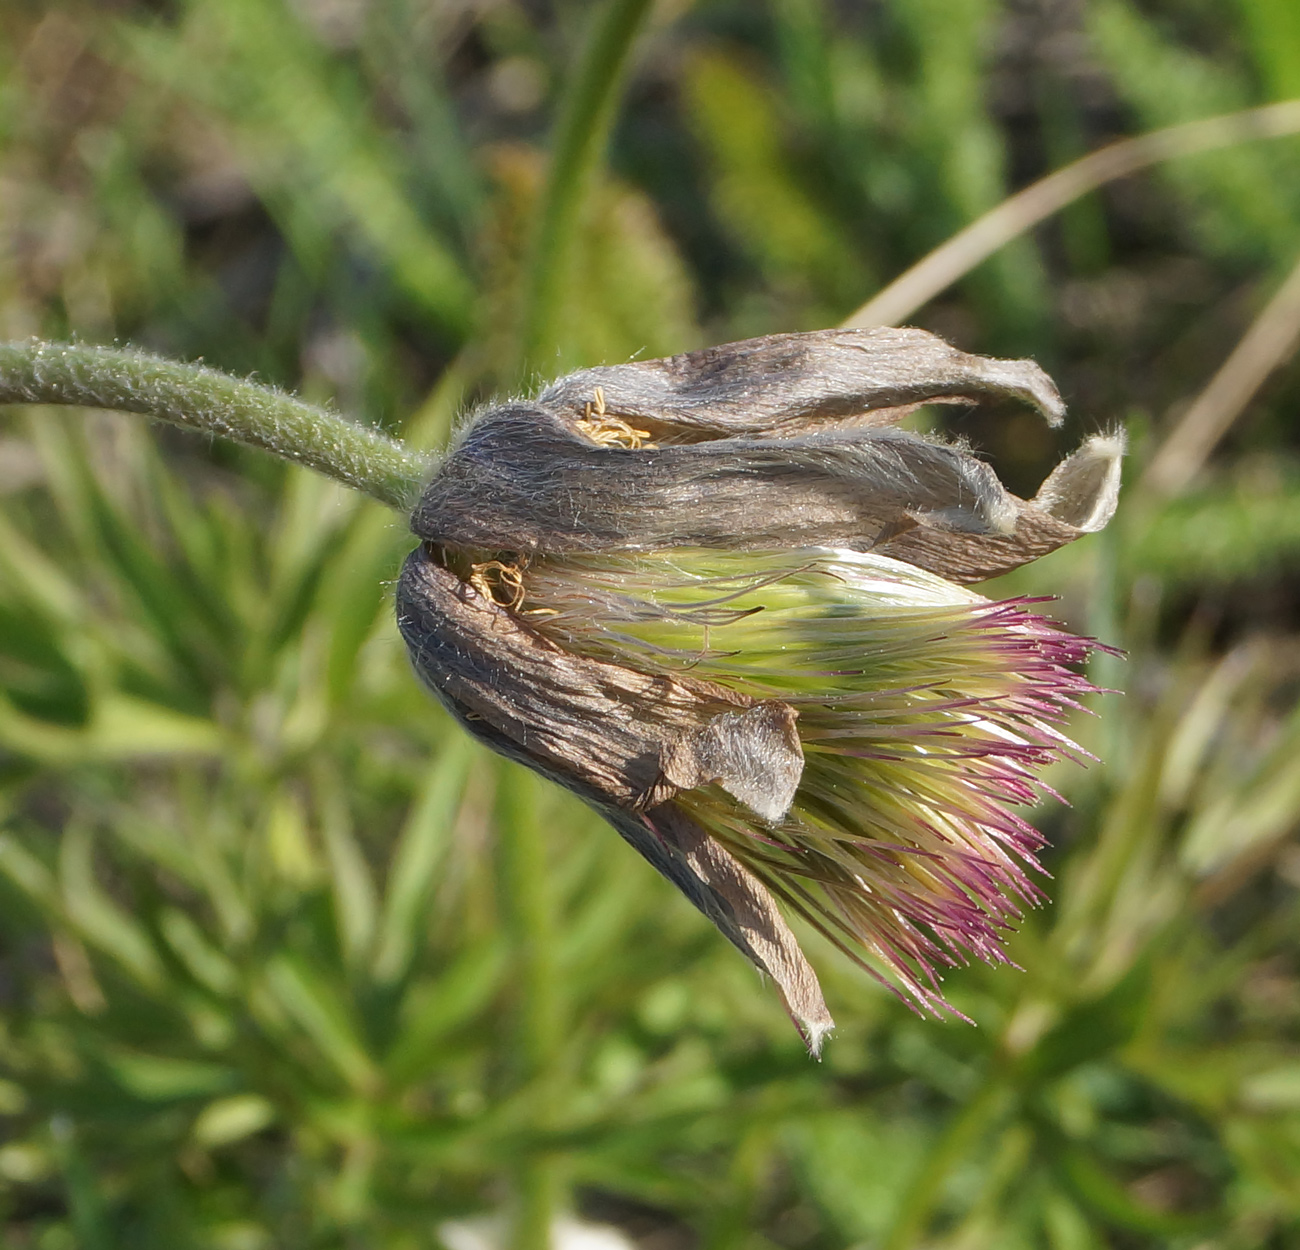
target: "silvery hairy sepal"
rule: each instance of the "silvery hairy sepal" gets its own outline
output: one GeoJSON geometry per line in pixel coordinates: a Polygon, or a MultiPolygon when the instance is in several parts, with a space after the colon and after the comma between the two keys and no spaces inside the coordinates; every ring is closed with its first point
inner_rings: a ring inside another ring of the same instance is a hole
{"type": "Polygon", "coordinates": [[[398,587],[398,622],[420,677],[472,735],[578,794],[678,888],[776,985],[811,1050],[833,1025],[816,979],[777,905],[783,902],[923,1010],[943,1010],[938,970],[970,953],[1002,959],[1001,937],[1037,890],[1025,874],[1042,840],[1011,808],[1036,798],[1035,771],[1074,747],[1056,724],[1090,687],[1074,670],[1089,648],[1017,602],[991,603],[963,587],[1026,563],[1106,524],[1116,506],[1122,438],[1096,435],[1057,467],[1032,501],[1017,499],[971,451],[896,428],[917,405],[1018,398],[1059,425],[1064,407],[1052,382],[1034,363],[968,356],[922,330],[875,329],[770,336],[663,359],[576,371],[529,399],[487,408],[468,424],[428,485],[411,519],[422,544],[407,558],[398,587]]]}

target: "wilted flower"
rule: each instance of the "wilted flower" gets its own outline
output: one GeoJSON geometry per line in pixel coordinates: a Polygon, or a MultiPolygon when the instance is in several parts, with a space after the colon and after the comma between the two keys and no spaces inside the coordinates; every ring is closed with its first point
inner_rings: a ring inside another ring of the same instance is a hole
{"type": "Polygon", "coordinates": [[[1074,748],[1059,723],[1089,685],[1074,670],[1090,646],[1037,615],[1028,601],[989,602],[965,588],[1103,527],[1116,505],[1122,439],[1094,436],[1055,470],[1032,502],[1016,499],[970,451],[892,428],[918,404],[1017,396],[1058,424],[1064,407],[1037,365],[969,356],[918,330],[867,330],[772,336],[670,358],[581,371],[559,380],[534,400],[489,408],[469,426],[426,490],[411,523],[424,542],[407,560],[398,589],[398,621],[420,676],[475,737],[571,789],[600,812],[774,981],[813,1051],[832,1024],[816,979],[777,907],[778,899],[925,1011],[944,1009],[937,970],[969,953],[998,961],[1002,936],[1037,889],[1028,875],[1042,838],[1012,809],[1037,798],[1036,771],[1074,748]]]}

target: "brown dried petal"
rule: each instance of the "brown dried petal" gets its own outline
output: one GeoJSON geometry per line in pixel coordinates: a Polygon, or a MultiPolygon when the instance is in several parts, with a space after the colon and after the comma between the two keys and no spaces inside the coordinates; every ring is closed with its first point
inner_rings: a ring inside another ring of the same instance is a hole
{"type": "Polygon", "coordinates": [[[740,436],[789,436],[834,424],[885,425],[922,402],[976,402],[989,398],[1018,398],[1038,409],[1052,425],[1060,424],[1065,408],[1051,380],[1034,362],[997,360],[966,354],[926,331],[907,328],[874,328],[766,336],[660,359],[581,370],[559,379],[538,396],[539,405],[577,420],[601,389],[607,410],[648,431],[656,442],[692,442],[740,436]]]}
{"type": "Polygon", "coordinates": [[[540,639],[508,611],[463,582],[421,547],[408,558],[398,586],[398,620],[418,673],[465,728],[491,748],[525,764],[576,793],[610,822],[625,840],[686,895],[759,970],[771,976],[813,1054],[833,1025],[815,976],[766,887],[666,798],[686,787],[716,780],[768,820],[784,817],[802,772],[802,751],[794,729],[795,711],[782,703],[754,701],[707,683],[648,677],[616,666],[569,655],[540,639]]]}
{"type": "Polygon", "coordinates": [[[602,816],[624,840],[688,899],[759,971],[771,977],[799,1031],[814,1055],[833,1025],[816,977],[768,890],[740,862],[670,802],[640,814],[612,804],[568,774],[521,754],[518,746],[444,694],[439,696],[465,729],[495,751],[529,765],[545,777],[571,790],[602,816]]]}
{"type": "Polygon", "coordinates": [[[719,843],[670,803],[647,814],[649,823],[660,836],[677,851],[693,873],[708,886],[711,896],[725,906],[729,925],[718,926],[759,969],[772,977],[792,1018],[813,1055],[818,1054],[825,1035],[835,1027],[816,976],[767,888],[719,843]]]}
{"type": "Polygon", "coordinates": [[[898,430],[841,429],[781,439],[739,438],[642,450],[596,445],[578,436],[558,417],[541,408],[516,404],[485,412],[443,464],[413,514],[412,529],[422,537],[443,545],[544,554],[696,546],[769,549],[816,545],[869,549],[885,534],[917,520],[948,530],[1010,532],[1019,508],[988,466],[960,448],[932,443],[898,430]]]}
{"type": "Polygon", "coordinates": [[[767,701],[745,711],[715,716],[703,727],[680,736],[664,748],[660,763],[664,778],[679,789],[688,790],[715,781],[767,822],[783,820],[792,803],[803,772],[802,747],[796,729],[796,712],[784,703],[767,701]]]}
{"type": "MultiPolygon", "coordinates": [[[[1055,424],[1064,408],[1049,378],[1033,363],[968,356],[922,330],[870,329],[769,336],[663,359],[579,371],[551,384],[534,403],[513,403],[488,410],[470,426],[430,483],[411,520],[416,534],[441,545],[524,554],[656,549],[687,545],[761,549],[819,545],[865,550],[888,544],[888,552],[968,581],[1022,563],[1083,533],[1073,501],[1065,511],[1039,498],[1036,511],[1006,491],[988,466],[964,450],[884,427],[922,401],[970,402],[987,397],[1017,397],[1034,405],[1055,424]],[[641,448],[590,438],[593,406],[601,409],[611,428],[668,444],[641,448]],[[1001,536],[1005,541],[945,541],[948,534],[1001,536]]],[[[1060,478],[1057,505],[1079,484],[1060,478]]]]}
{"type": "Polygon", "coordinates": [[[456,714],[494,730],[498,749],[598,796],[603,802],[634,810],[657,806],[681,790],[716,781],[766,819],[780,819],[788,809],[802,771],[802,750],[793,729],[794,711],[783,704],[763,702],[710,683],[683,677],[652,676],[609,663],[569,654],[529,629],[519,618],[440,565],[424,546],[407,557],[397,590],[398,623],[419,676],[456,714]]]}

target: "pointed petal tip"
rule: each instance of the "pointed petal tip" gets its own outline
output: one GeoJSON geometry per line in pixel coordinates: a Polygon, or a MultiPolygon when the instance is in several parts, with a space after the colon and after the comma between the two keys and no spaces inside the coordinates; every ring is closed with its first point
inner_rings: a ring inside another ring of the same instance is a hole
{"type": "Polygon", "coordinates": [[[1074,453],[1061,462],[1043,484],[1032,502],[1038,508],[1082,533],[1096,532],[1104,528],[1115,512],[1120,488],[1122,459],[1126,450],[1126,434],[1122,429],[1088,437],[1074,453]]]}
{"type": "Polygon", "coordinates": [[[989,358],[972,358],[980,361],[983,378],[995,389],[1017,397],[1034,407],[1052,428],[1062,426],[1066,412],[1066,405],[1051,377],[1031,359],[1005,360],[989,358]]]}
{"type": "Polygon", "coordinates": [[[804,1019],[794,1018],[796,1027],[803,1039],[810,1057],[820,1061],[824,1044],[826,1040],[836,1027],[834,1020],[827,1014],[815,1019],[804,1019]]]}
{"type": "Polygon", "coordinates": [[[673,803],[666,803],[649,814],[649,822],[706,890],[708,897],[702,909],[763,975],[771,978],[793,1023],[813,1056],[817,1055],[834,1024],[824,1000],[818,980],[769,889],[741,861],[673,803]]]}

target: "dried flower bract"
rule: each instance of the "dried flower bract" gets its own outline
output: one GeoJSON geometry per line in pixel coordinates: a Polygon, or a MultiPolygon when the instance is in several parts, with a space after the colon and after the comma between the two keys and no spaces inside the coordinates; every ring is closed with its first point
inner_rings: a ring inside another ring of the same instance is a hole
{"type": "Polygon", "coordinates": [[[428,486],[411,520],[422,545],[408,557],[398,588],[398,621],[420,676],[474,736],[580,794],[772,979],[813,1052],[833,1025],[816,979],[776,904],[781,901],[923,1010],[945,1010],[938,973],[967,954],[1002,959],[1001,937],[1036,890],[1029,875],[1041,837],[1013,809],[1037,798],[1036,773],[1055,757],[1075,753],[1060,723],[1089,686],[1075,671],[1090,645],[1063,632],[1021,601],[990,603],[964,586],[1009,570],[1107,524],[1117,501],[1122,437],[1094,436],[1055,469],[1033,500],[1017,499],[971,452],[897,429],[897,420],[920,404],[1018,397],[1058,425],[1064,409],[1052,383],[1034,363],[972,357],[921,331],[889,329],[772,336],[665,359],[585,370],[558,380],[534,400],[491,407],[469,425],[428,486]]]}

